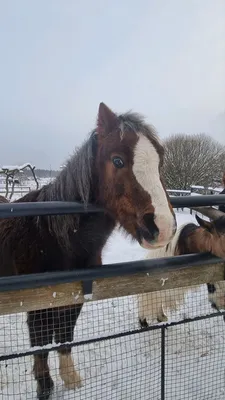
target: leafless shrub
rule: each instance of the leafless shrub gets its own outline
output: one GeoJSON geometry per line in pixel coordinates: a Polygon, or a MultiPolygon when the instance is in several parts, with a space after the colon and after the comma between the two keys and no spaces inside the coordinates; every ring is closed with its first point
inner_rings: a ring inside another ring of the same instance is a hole
{"type": "Polygon", "coordinates": [[[191,135],[183,134],[176,134],[171,136],[164,141],[165,151],[165,158],[163,170],[166,187],[172,189],[187,190],[192,185],[212,186],[216,177],[221,176],[225,170],[225,146],[214,140],[211,136],[204,134],[191,135]]]}

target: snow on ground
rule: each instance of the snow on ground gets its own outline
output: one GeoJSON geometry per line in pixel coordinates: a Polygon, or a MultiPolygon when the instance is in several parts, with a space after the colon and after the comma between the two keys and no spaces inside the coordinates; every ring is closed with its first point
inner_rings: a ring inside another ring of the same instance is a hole
{"type": "MultiPolygon", "coordinates": [[[[161,330],[156,330],[78,346],[73,348],[73,355],[78,369],[84,381],[83,387],[75,392],[71,390],[65,390],[58,373],[58,361],[56,352],[50,352],[49,365],[56,387],[50,400],[107,400],[160,400],[161,371],[161,330]]],[[[166,382],[165,391],[167,400],[225,400],[225,328],[222,316],[209,319],[171,327],[166,330],[166,363],[165,368],[166,382]]],[[[79,341],[130,331],[138,328],[137,305],[136,296],[112,299],[84,304],[76,326],[74,340],[79,341]]],[[[17,400],[36,399],[36,385],[32,373],[32,357],[28,356],[0,362],[0,400],[13,399],[17,400]]],[[[25,313],[0,317],[0,355],[9,354],[30,349],[25,313]]],[[[129,240],[117,229],[110,238],[104,250],[103,259],[104,263],[112,263],[143,259],[146,251],[136,243],[129,240]]],[[[196,292],[188,293],[185,304],[176,312],[170,314],[171,321],[181,320],[185,318],[211,313],[212,309],[207,301],[207,292],[205,286],[201,286],[196,292]]],[[[178,225],[195,220],[194,215],[190,215],[189,210],[176,213],[178,225]]],[[[151,322],[156,325],[156,320],[151,322]]]]}

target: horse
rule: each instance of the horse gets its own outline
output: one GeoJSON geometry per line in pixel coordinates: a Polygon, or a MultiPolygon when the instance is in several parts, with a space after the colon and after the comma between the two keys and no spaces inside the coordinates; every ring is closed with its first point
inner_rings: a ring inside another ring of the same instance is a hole
{"type": "Polygon", "coordinates": [[[0,203],[9,203],[9,200],[4,197],[5,196],[0,195],[0,203]]]}
{"type": "MultiPolygon", "coordinates": [[[[32,191],[15,202],[72,201],[83,202],[85,208],[90,202],[106,210],[101,213],[86,213],[79,215],[28,217],[19,217],[0,220],[0,276],[80,269],[102,264],[102,249],[117,224],[144,248],[158,248],[167,244],[176,232],[176,219],[161,176],[164,154],[164,149],[153,127],[147,124],[141,115],[131,112],[119,115],[115,113],[103,103],[100,103],[98,113],[96,127],[78,150],[73,154],[54,181],[37,190],[32,191]]],[[[54,337],[55,342],[62,344],[73,341],[74,328],[82,307],[81,304],[68,307],[62,307],[28,312],[28,326],[31,346],[45,346],[52,343],[54,337]]],[[[37,382],[37,399],[48,400],[54,386],[48,364],[48,350],[44,348],[42,354],[34,354],[34,375],[37,382]]],[[[82,384],[81,378],[74,366],[70,349],[66,345],[59,348],[59,370],[61,378],[67,388],[79,388],[82,384]]]]}
{"type": "MultiPolygon", "coordinates": [[[[169,257],[188,254],[209,252],[221,258],[225,258],[225,215],[221,212],[215,209],[206,209],[205,212],[214,219],[210,222],[200,218],[196,213],[195,217],[199,225],[192,223],[186,223],[182,225],[177,229],[176,233],[170,243],[163,247],[155,250],[148,250],[146,257],[148,259],[154,259],[164,257],[169,257]]],[[[174,290],[166,290],[161,292],[145,293],[138,295],[138,314],[139,322],[141,327],[148,327],[151,320],[156,318],[158,322],[168,321],[167,310],[177,310],[184,303],[186,294],[191,290],[196,291],[200,286],[190,286],[186,288],[180,288],[175,292],[174,290]]],[[[225,307],[225,282],[218,282],[214,284],[210,283],[207,284],[208,294],[208,298],[213,308],[220,309],[225,307]]]]}

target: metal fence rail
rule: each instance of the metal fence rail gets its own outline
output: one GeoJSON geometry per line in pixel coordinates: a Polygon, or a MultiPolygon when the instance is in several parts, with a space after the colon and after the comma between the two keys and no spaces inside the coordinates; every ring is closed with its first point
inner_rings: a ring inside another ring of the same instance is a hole
{"type": "Polygon", "coordinates": [[[82,270],[78,270],[58,272],[48,272],[35,274],[4,277],[0,278],[0,292],[16,290],[22,290],[30,288],[37,288],[50,286],[66,283],[84,281],[92,281],[97,279],[131,275],[139,273],[147,273],[151,274],[155,272],[169,272],[170,270],[189,269],[202,265],[221,264],[223,260],[207,253],[200,254],[195,254],[170,257],[166,257],[162,258],[119,263],[113,264],[104,264],[104,268],[101,266],[95,266],[82,270]]]}
{"type": "MultiPolygon", "coordinates": [[[[67,202],[54,201],[50,202],[30,202],[18,203],[0,204],[0,218],[8,218],[20,216],[30,216],[53,215],[60,215],[71,214],[104,212],[102,208],[90,204],[85,207],[82,203],[74,202],[67,202]]],[[[221,205],[225,204],[225,195],[204,195],[200,196],[170,197],[171,205],[172,203],[173,208],[196,207],[217,205],[221,205]]]]}

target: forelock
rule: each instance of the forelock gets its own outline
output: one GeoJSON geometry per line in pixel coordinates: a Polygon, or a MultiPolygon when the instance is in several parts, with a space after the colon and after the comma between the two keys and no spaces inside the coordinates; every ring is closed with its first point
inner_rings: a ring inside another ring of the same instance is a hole
{"type": "Polygon", "coordinates": [[[144,118],[141,114],[131,112],[127,112],[127,113],[119,115],[118,117],[119,121],[119,127],[121,136],[121,140],[128,132],[133,132],[137,134],[142,134],[149,140],[150,140],[153,145],[156,149],[161,159],[163,158],[164,152],[164,148],[157,134],[157,132],[154,126],[145,123],[144,118]]]}

